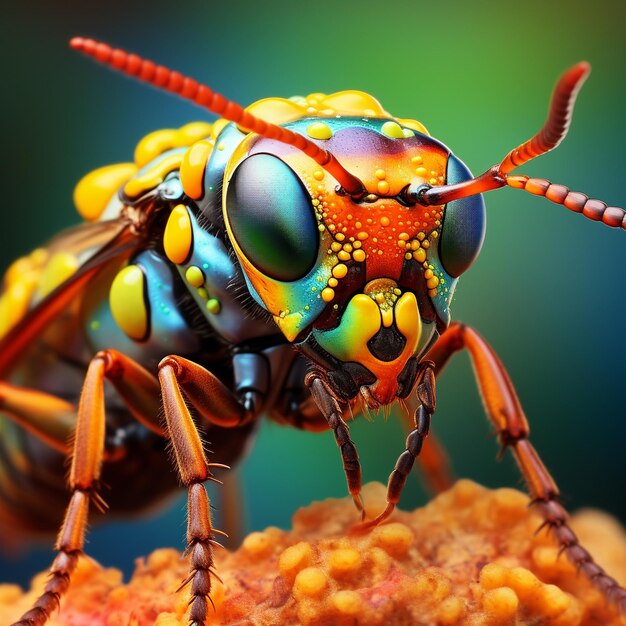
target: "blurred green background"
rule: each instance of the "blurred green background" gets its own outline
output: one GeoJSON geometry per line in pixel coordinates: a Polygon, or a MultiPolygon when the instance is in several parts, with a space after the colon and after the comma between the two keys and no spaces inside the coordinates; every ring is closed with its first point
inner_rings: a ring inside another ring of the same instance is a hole
{"type": "MultiPolygon", "coordinates": [[[[373,93],[394,115],[418,119],[479,174],[542,125],[551,89],[559,73],[579,59],[590,60],[594,72],[581,94],[569,137],[557,151],[522,169],[527,175],[543,176],[623,207],[626,133],[626,4],[619,2],[452,3],[396,0],[353,3],[315,2],[157,2],[147,3],[21,2],[3,8],[1,47],[3,63],[3,195],[0,257],[3,265],[78,220],[70,200],[73,187],[82,174],[104,164],[130,160],[136,141],[149,131],[208,117],[188,104],[116,75],[68,50],[67,39],[77,34],[101,39],[190,74],[244,105],[264,97],[359,89],[373,93]]],[[[482,254],[460,283],[453,305],[453,316],[475,326],[498,351],[516,385],[532,427],[532,440],[561,487],[567,508],[602,507],[626,520],[626,413],[624,399],[626,376],[626,233],[595,224],[546,201],[509,189],[487,195],[488,231],[482,254]]],[[[312,435],[265,424],[242,470],[248,529],[287,525],[293,510],[309,501],[347,493],[339,456],[331,434],[312,435]]],[[[455,359],[439,383],[439,405],[432,425],[451,453],[457,474],[494,487],[521,485],[511,458],[496,463],[497,446],[484,416],[466,355],[455,359]]],[[[162,545],[184,545],[184,498],[157,517],[95,527],[89,535],[88,552],[105,563],[129,569],[135,557],[162,545]]],[[[360,420],[352,426],[367,480],[385,480],[403,446],[404,434],[395,415],[386,422],[381,415],[372,423],[360,420]]],[[[24,581],[51,561],[50,543],[0,561],[0,580],[24,581]]],[[[416,478],[409,480],[403,505],[413,507],[427,498],[416,478]]]]}

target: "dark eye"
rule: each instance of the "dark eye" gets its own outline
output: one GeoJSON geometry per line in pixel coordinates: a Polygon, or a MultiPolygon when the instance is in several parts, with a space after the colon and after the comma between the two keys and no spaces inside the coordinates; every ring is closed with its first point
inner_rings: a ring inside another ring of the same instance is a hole
{"type": "Polygon", "coordinates": [[[226,208],[229,223],[237,243],[250,262],[267,276],[282,281],[294,281],[303,277],[311,270],[317,257],[319,240],[318,227],[309,195],[297,176],[282,160],[268,154],[256,154],[243,161],[234,172],[228,187],[226,208]]]}
{"type": "MultiPolygon", "coordinates": [[[[484,239],[486,222],[485,204],[481,195],[476,195],[449,202],[446,206],[439,250],[440,259],[447,273],[453,277],[458,277],[469,268],[479,253],[484,239]]],[[[455,184],[472,178],[471,172],[458,158],[450,153],[447,164],[446,184],[455,184]]]]}

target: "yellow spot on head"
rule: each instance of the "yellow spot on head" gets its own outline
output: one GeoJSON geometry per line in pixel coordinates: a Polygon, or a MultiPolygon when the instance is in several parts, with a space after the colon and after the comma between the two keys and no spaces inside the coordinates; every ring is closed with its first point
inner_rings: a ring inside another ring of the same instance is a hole
{"type": "Polygon", "coordinates": [[[384,195],[388,193],[389,191],[389,184],[386,180],[382,180],[378,182],[377,186],[377,190],[380,195],[384,195]]]}
{"type": "Polygon", "coordinates": [[[393,138],[404,138],[405,136],[402,129],[398,123],[393,121],[388,121],[383,124],[381,128],[381,132],[388,137],[393,138]]]}
{"type": "Polygon", "coordinates": [[[314,139],[323,140],[327,140],[331,138],[333,134],[331,128],[327,124],[320,122],[316,122],[307,127],[306,131],[309,136],[314,139]]]}
{"type": "Polygon", "coordinates": [[[322,290],[322,298],[325,302],[329,302],[333,300],[335,293],[333,289],[328,287],[322,290]]]}
{"type": "Polygon", "coordinates": [[[323,170],[315,170],[313,174],[313,175],[316,180],[320,181],[324,178],[324,174],[323,170]]]}
{"type": "Polygon", "coordinates": [[[346,265],[342,263],[341,263],[332,268],[332,273],[335,278],[336,278],[340,279],[346,276],[348,269],[346,265]]]}
{"type": "Polygon", "coordinates": [[[168,258],[172,263],[179,264],[183,263],[190,253],[192,242],[192,231],[191,220],[187,209],[184,205],[180,204],[173,209],[170,215],[165,229],[163,241],[165,251],[168,258]]]}
{"type": "Polygon", "coordinates": [[[362,262],[365,260],[366,256],[365,252],[361,249],[358,249],[353,252],[352,256],[354,260],[358,262],[362,262]]]}

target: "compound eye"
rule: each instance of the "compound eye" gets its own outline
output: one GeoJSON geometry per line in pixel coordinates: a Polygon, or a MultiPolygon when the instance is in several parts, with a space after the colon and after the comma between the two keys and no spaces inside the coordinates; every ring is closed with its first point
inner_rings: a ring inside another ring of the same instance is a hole
{"type": "Polygon", "coordinates": [[[295,281],[305,276],[312,268],[317,258],[319,242],[318,226],[309,194],[297,176],[283,161],[269,154],[255,154],[243,161],[236,169],[229,183],[226,204],[228,222],[237,243],[248,260],[265,275],[280,281],[295,281]]]}
{"type": "MultiPolygon", "coordinates": [[[[459,276],[468,269],[480,252],[485,235],[486,217],[484,201],[481,195],[476,195],[449,202],[446,206],[439,248],[439,255],[444,268],[449,275],[455,278],[459,276]]],[[[451,153],[448,158],[446,178],[446,184],[450,185],[471,179],[472,175],[468,168],[451,153]]]]}

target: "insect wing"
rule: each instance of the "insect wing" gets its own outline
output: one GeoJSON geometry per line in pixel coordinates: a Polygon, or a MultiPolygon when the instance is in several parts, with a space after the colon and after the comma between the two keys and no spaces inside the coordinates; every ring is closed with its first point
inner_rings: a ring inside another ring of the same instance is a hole
{"type": "Polygon", "coordinates": [[[20,262],[25,264],[31,261],[31,271],[37,272],[36,263],[43,264],[37,280],[37,287],[22,287],[27,290],[29,307],[0,340],[0,376],[6,375],[26,348],[49,324],[60,316],[103,268],[112,262],[118,263],[132,254],[143,240],[135,234],[126,220],[112,220],[112,221],[87,224],[71,229],[53,238],[46,247],[35,251],[31,256],[20,260],[10,267],[5,276],[4,290],[0,298],[0,309],[10,310],[12,302],[10,290],[21,285],[15,281],[24,280],[19,273],[24,268],[16,265],[20,262]],[[67,272],[67,277],[57,284],[51,283],[45,273],[52,263],[57,263],[56,272],[67,272]],[[71,259],[77,264],[71,267],[71,259]]]}

